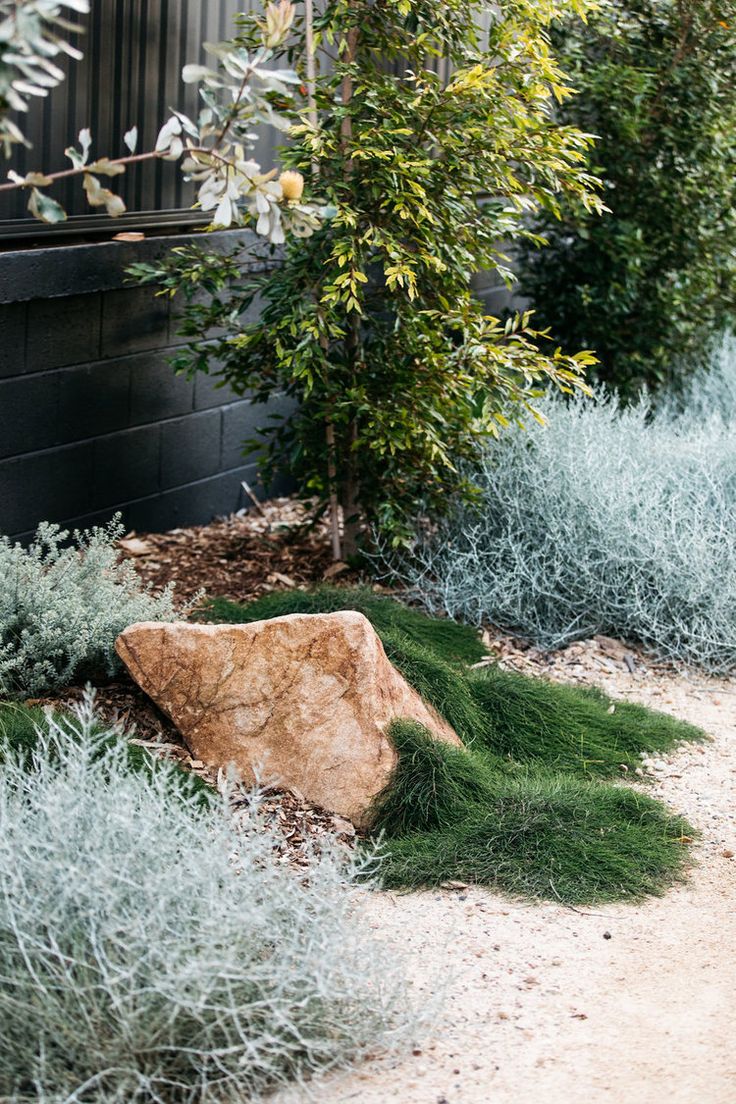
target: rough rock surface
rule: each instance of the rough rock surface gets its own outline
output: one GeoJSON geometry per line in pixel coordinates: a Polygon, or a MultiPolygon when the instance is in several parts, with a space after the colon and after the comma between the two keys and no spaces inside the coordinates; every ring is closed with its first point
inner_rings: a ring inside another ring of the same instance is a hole
{"type": "Polygon", "coordinates": [[[116,649],[135,681],[174,722],[194,756],[212,766],[234,765],[244,778],[297,791],[307,799],[364,826],[374,797],[385,787],[396,764],[396,752],[386,732],[391,720],[408,717],[425,725],[440,740],[461,745],[453,729],[416,693],[390,663],[377,634],[362,613],[344,611],[322,615],[291,615],[247,625],[214,625],[139,623],[128,627],[117,640],[116,649]]]}

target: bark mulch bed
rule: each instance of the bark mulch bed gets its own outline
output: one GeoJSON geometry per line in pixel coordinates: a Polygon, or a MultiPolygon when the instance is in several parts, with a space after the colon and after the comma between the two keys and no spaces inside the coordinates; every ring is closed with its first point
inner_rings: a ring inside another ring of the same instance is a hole
{"type": "Polygon", "coordinates": [[[268,591],[312,584],[325,580],[355,581],[358,575],[345,564],[332,564],[327,528],[324,520],[311,523],[308,507],[294,499],[282,498],[272,500],[207,525],[176,529],[163,533],[129,533],[119,544],[122,555],[132,560],[141,579],[157,591],[173,583],[175,597],[182,603],[192,603],[204,592],[206,597],[222,597],[241,602],[255,598],[268,591]]]}

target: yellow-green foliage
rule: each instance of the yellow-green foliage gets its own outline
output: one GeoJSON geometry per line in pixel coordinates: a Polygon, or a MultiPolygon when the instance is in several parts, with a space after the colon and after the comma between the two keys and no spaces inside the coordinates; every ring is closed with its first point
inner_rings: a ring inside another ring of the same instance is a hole
{"type": "Polygon", "coordinates": [[[307,241],[290,240],[281,265],[262,279],[244,282],[236,255],[203,257],[201,251],[180,251],[153,273],[169,292],[183,288],[197,299],[185,311],[183,331],[194,342],[176,358],[181,369],[209,371],[211,366],[239,391],[254,390],[260,400],[283,389],[299,400],[287,425],[272,430],[271,445],[314,492],[325,498],[332,482],[351,513],[376,521],[400,537],[405,510],[422,494],[439,511],[464,484],[455,464],[478,437],[496,434],[509,418],[527,414],[541,383],[576,388],[589,356],[568,357],[551,347],[541,352],[526,316],[504,324],[486,315],[471,289],[471,275],[484,269],[510,275],[498,243],[527,233],[529,213],[540,208],[556,212],[562,195],[571,194],[592,210],[599,206],[585,163],[589,140],[581,131],[556,124],[551,107],[570,93],[549,46],[550,22],[560,15],[585,12],[584,0],[468,4],[463,0],[404,0],[380,5],[369,0],[328,0],[316,24],[319,42],[338,55],[336,64],[325,65],[317,83],[318,124],[298,118],[283,158],[307,177],[307,187],[335,205],[336,215],[307,241]],[[335,480],[328,478],[327,419],[335,431],[335,480]],[[261,314],[255,322],[245,313],[257,295],[261,314]],[[203,340],[215,326],[222,336],[203,340]]]}

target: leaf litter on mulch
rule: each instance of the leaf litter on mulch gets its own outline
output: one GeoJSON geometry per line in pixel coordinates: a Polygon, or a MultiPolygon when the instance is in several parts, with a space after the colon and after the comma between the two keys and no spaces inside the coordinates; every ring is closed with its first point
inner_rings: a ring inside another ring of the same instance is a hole
{"type": "Polygon", "coordinates": [[[183,603],[191,601],[204,591],[207,597],[246,601],[273,590],[309,585],[339,575],[341,580],[357,577],[346,565],[332,565],[326,522],[322,518],[315,523],[310,520],[309,505],[292,498],[279,498],[203,526],[179,528],[163,533],[129,533],[119,544],[122,555],[132,560],[141,579],[157,590],[172,582],[176,598],[183,603]]]}

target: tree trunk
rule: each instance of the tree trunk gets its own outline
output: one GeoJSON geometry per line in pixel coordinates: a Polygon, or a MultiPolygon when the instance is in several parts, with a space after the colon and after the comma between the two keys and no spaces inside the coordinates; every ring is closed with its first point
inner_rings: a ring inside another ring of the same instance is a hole
{"type": "MultiPolygon", "coordinates": [[[[334,426],[329,418],[325,422],[325,440],[327,452],[327,473],[329,504],[329,519],[333,562],[339,561],[344,557],[341,543],[337,481],[337,464],[334,426]]],[[[313,0],[305,0],[306,64],[306,79],[308,98],[308,117],[315,130],[318,125],[318,117],[315,94],[316,82],[315,50],[313,26],[313,0]]],[[[321,342],[322,352],[327,356],[329,350],[326,337],[321,342]]],[[[313,170],[316,177],[318,170],[318,164],[313,160],[313,170]]]]}
{"type": "MultiPolygon", "coordinates": [[[[358,422],[353,418],[349,425],[344,462],[344,476],[342,484],[343,530],[343,555],[348,557],[357,553],[363,521],[360,505],[360,486],[357,465],[357,455],[355,447],[358,437],[358,422]]],[[[349,317],[346,344],[351,376],[356,379],[361,350],[360,317],[355,311],[349,317]]],[[[355,60],[359,37],[358,27],[351,27],[345,37],[344,63],[350,64],[355,60]]],[[[352,135],[352,122],[349,115],[344,115],[341,125],[342,151],[346,155],[352,135]]],[[[347,72],[342,79],[342,106],[350,104],[353,94],[353,79],[347,72]]],[[[349,180],[353,172],[353,161],[349,157],[345,162],[345,179],[349,180]]]]}
{"type": "Polygon", "coordinates": [[[356,554],[359,549],[359,538],[363,529],[364,521],[359,499],[360,491],[360,486],[356,462],[356,454],[354,450],[358,429],[357,424],[354,419],[350,424],[349,439],[346,452],[345,473],[342,489],[343,527],[343,553],[346,558],[356,554]]]}

